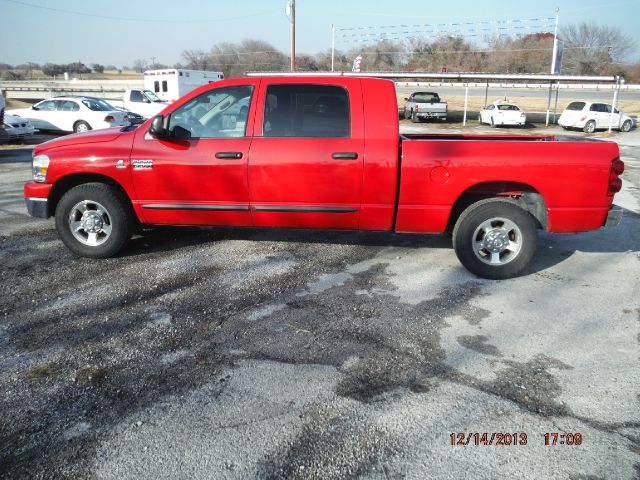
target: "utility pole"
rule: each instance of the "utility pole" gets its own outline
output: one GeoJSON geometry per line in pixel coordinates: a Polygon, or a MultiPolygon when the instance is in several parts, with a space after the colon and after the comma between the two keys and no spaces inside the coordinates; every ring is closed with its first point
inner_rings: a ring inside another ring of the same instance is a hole
{"type": "Polygon", "coordinates": [[[151,68],[153,69],[155,65],[155,59],[158,57],[153,56],[151,57],[152,63],[151,68]]]}
{"type": "Polygon", "coordinates": [[[334,65],[335,49],[335,28],[334,24],[331,24],[332,35],[331,52],[331,70],[333,73],[334,69],[334,65]]]}
{"type": "MultiPolygon", "coordinates": [[[[558,44],[557,35],[558,26],[559,18],[559,8],[556,8],[556,12],[554,34],[553,48],[551,66],[550,71],[551,75],[555,75],[555,68],[557,57],[558,44]]],[[[549,88],[548,101],[545,124],[547,127],[549,124],[550,110],[552,90],[552,82],[550,82],[549,88]]]]}
{"type": "Polygon", "coordinates": [[[291,72],[295,71],[296,65],[295,37],[296,18],[295,17],[295,0],[291,0],[291,22],[292,26],[291,35],[291,72]]]}

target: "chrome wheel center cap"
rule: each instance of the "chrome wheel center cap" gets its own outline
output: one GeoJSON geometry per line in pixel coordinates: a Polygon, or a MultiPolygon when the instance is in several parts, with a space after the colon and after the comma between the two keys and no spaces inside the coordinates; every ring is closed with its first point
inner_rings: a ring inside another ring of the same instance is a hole
{"type": "Polygon", "coordinates": [[[509,244],[509,239],[508,235],[506,231],[502,229],[495,229],[488,232],[485,236],[483,240],[482,245],[487,251],[492,252],[502,252],[509,244]]]}
{"type": "Polygon", "coordinates": [[[84,230],[89,233],[97,233],[101,231],[103,227],[103,223],[102,219],[99,215],[94,212],[85,212],[82,218],[82,225],[84,230]]]}

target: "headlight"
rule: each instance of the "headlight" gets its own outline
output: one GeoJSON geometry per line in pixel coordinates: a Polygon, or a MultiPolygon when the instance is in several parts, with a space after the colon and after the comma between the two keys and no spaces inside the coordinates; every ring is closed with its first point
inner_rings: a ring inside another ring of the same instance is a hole
{"type": "Polygon", "coordinates": [[[33,158],[32,165],[33,179],[37,182],[45,183],[46,179],[46,176],[50,160],[47,155],[38,155],[33,158]]]}

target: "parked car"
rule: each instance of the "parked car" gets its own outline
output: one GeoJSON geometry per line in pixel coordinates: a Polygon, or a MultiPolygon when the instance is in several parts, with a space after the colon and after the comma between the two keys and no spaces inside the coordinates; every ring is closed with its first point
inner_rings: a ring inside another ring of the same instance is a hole
{"type": "Polygon", "coordinates": [[[410,119],[414,123],[424,119],[428,119],[437,118],[445,121],[447,117],[448,107],[447,102],[442,101],[436,92],[414,92],[407,98],[405,98],[406,102],[405,106],[404,115],[405,119],[410,119]]]}
{"type": "Polygon", "coordinates": [[[142,123],[144,123],[145,119],[142,115],[137,114],[137,113],[126,110],[123,110],[126,116],[126,120],[132,124],[133,125],[138,125],[142,123]]]}
{"type": "Polygon", "coordinates": [[[147,119],[159,113],[170,104],[168,101],[164,101],[158,97],[155,93],[149,90],[139,89],[130,89],[126,90],[122,101],[114,100],[110,100],[111,104],[120,109],[133,112],[147,119]]]}
{"type": "Polygon", "coordinates": [[[611,123],[613,129],[619,130],[623,132],[628,132],[634,127],[634,123],[633,119],[616,108],[612,111],[611,105],[599,102],[577,101],[569,104],[563,112],[559,119],[558,123],[565,129],[576,128],[581,129],[586,133],[592,133],[599,129],[608,129],[611,123]]]}
{"type": "Polygon", "coordinates": [[[34,127],[41,130],[58,130],[66,132],[83,132],[98,129],[129,125],[125,118],[125,113],[115,108],[104,100],[92,97],[73,97],[57,97],[41,101],[29,108],[9,110],[8,113],[30,120],[34,127]]]}
{"type": "Polygon", "coordinates": [[[7,113],[4,117],[4,125],[3,123],[4,133],[3,137],[9,140],[21,139],[33,135],[35,130],[30,121],[21,117],[7,113]]]}
{"type": "Polygon", "coordinates": [[[53,217],[61,240],[73,252],[84,257],[105,258],[122,251],[137,225],[195,225],[390,231],[418,234],[452,232],[454,250],[463,265],[476,275],[488,278],[508,278],[523,272],[535,254],[539,230],[560,233],[582,232],[619,224],[623,210],[612,206],[614,195],[621,189],[624,166],[616,142],[562,142],[550,135],[529,135],[399,134],[397,99],[393,82],[381,79],[328,76],[324,77],[268,76],[236,78],[207,85],[189,93],[139,128],[113,129],[60,138],[36,146],[32,163],[33,179],[23,187],[27,210],[33,217],[53,217]]]}
{"type": "Polygon", "coordinates": [[[494,127],[501,125],[508,125],[524,127],[526,123],[526,113],[519,108],[516,104],[507,102],[498,101],[486,106],[483,110],[480,111],[479,118],[480,124],[488,124],[494,127]]]}

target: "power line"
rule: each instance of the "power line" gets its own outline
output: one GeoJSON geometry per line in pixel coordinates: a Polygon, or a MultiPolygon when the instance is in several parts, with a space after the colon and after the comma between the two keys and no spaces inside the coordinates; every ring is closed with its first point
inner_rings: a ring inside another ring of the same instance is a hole
{"type": "Polygon", "coordinates": [[[122,17],[113,16],[68,10],[29,3],[18,0],[2,0],[2,1],[28,7],[61,13],[88,17],[112,20],[125,21],[155,23],[170,23],[174,24],[179,23],[185,24],[212,23],[242,19],[251,17],[276,14],[272,11],[266,11],[238,16],[221,18],[206,20],[187,20],[165,19],[140,18],[122,17]]]}

